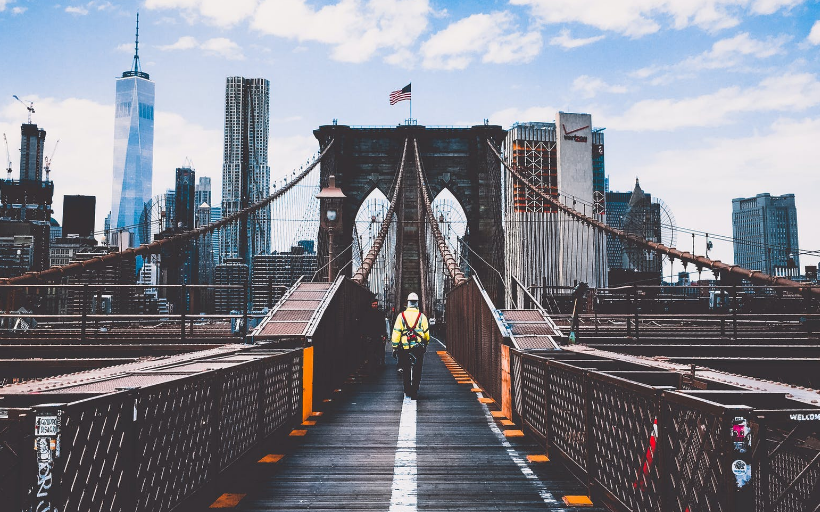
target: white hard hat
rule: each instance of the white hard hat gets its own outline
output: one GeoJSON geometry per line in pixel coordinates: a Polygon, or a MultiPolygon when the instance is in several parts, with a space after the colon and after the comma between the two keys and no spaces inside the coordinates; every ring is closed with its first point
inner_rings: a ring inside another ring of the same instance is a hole
{"type": "Polygon", "coordinates": [[[418,295],[414,292],[413,292],[409,294],[407,298],[408,301],[418,301],[419,299],[418,295]]]}

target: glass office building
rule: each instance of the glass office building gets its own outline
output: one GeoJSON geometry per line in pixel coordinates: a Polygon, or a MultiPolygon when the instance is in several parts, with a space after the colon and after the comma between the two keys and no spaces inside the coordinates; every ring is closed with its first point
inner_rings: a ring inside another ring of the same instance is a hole
{"type": "Polygon", "coordinates": [[[123,73],[116,83],[114,151],[112,203],[110,227],[114,245],[135,247],[151,240],[143,239],[147,231],[143,225],[150,222],[146,214],[150,209],[150,203],[152,196],[152,183],[155,85],[149,78],[149,74],[141,71],[138,54],[138,46],[136,46],[132,69],[123,73]],[[129,240],[121,240],[124,235],[129,240]]]}

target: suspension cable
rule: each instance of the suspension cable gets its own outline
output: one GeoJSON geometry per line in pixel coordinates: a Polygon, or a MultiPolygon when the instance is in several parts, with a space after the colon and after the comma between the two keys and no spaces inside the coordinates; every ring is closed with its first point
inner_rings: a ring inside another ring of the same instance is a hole
{"type": "Polygon", "coordinates": [[[287,184],[266,198],[216,222],[163,239],[119,252],[115,252],[59,267],[54,267],[38,272],[30,272],[17,277],[0,279],[0,285],[7,284],[19,284],[42,280],[52,279],[76,273],[109,263],[113,263],[138,256],[158,253],[163,247],[168,248],[209,233],[235,221],[246,218],[251,214],[263,208],[293,188],[315,168],[333,145],[335,140],[331,140],[325,148],[309,166],[287,184]]]}
{"type": "Polygon", "coordinates": [[[816,287],[781,277],[773,276],[760,271],[747,269],[736,265],[731,265],[687,252],[655,242],[647,240],[635,234],[627,233],[588,216],[566,205],[547,194],[533,184],[505,162],[500,153],[488,138],[486,141],[491,150],[505,168],[531,190],[539,195],[546,201],[559,210],[578,220],[599,230],[658,254],[667,256],[672,260],[676,258],[686,263],[693,263],[698,269],[707,268],[735,275],[764,284],[784,286],[801,290],[810,290],[812,294],[820,295],[820,287],[816,287]]]}
{"type": "Polygon", "coordinates": [[[426,214],[428,220],[440,252],[448,271],[456,286],[461,284],[467,280],[457,262],[453,256],[448,245],[439,228],[438,222],[435,218],[431,205],[430,198],[427,189],[427,185],[422,170],[417,141],[418,140],[414,139],[414,150],[417,174],[418,179],[426,214]]]}
{"type": "Polygon", "coordinates": [[[373,266],[379,254],[390,227],[401,188],[407,147],[409,139],[405,139],[401,162],[398,171],[393,192],[393,196],[390,202],[388,210],[382,222],[379,233],[370,248],[360,267],[355,273],[352,279],[357,283],[362,284],[366,282],[373,266]]]}

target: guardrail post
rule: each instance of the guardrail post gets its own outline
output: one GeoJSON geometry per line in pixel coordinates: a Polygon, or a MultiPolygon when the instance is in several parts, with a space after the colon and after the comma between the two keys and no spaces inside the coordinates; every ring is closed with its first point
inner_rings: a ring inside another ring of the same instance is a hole
{"type": "Polygon", "coordinates": [[[732,302],[733,324],[733,339],[737,339],[738,334],[737,323],[738,298],[737,291],[737,286],[735,283],[732,287],[732,302]]]}
{"type": "Polygon", "coordinates": [[[88,285],[86,282],[83,286],[82,297],[83,295],[82,304],[82,308],[81,315],[82,313],[81,326],[81,335],[82,341],[86,339],[87,314],[88,304],[88,285]]]}
{"type": "Polygon", "coordinates": [[[186,335],[186,313],[188,305],[187,296],[187,291],[186,284],[183,283],[181,286],[181,290],[179,295],[180,299],[180,323],[181,341],[184,342],[186,335]]]}
{"type": "Polygon", "coordinates": [[[633,287],[633,302],[634,324],[634,333],[635,339],[639,337],[639,297],[637,285],[633,287]]]}
{"type": "Polygon", "coordinates": [[[249,279],[249,275],[245,277],[245,296],[243,313],[242,328],[241,332],[242,332],[243,343],[247,343],[248,331],[248,311],[250,299],[249,279]]]}
{"type": "Polygon", "coordinates": [[[743,512],[755,509],[755,493],[752,479],[761,475],[753,475],[754,467],[752,459],[753,452],[751,442],[751,416],[752,408],[744,406],[731,406],[725,408],[722,420],[725,426],[726,437],[723,441],[725,447],[723,451],[724,455],[721,462],[727,469],[725,473],[728,480],[726,484],[727,495],[725,499],[729,511],[743,512]]]}

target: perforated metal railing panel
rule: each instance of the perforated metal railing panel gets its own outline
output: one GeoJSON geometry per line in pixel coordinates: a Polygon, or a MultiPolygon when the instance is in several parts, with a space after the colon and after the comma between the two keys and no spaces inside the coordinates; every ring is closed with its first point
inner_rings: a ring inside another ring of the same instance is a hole
{"type": "MultiPolygon", "coordinates": [[[[102,393],[86,399],[62,405],[49,405],[46,409],[62,418],[60,434],[60,454],[54,460],[55,490],[50,496],[59,510],[163,512],[173,509],[245,454],[261,439],[280,429],[288,428],[301,421],[302,399],[302,350],[268,351],[250,349],[225,359],[203,360],[136,372],[95,382],[53,390],[50,400],[62,396],[75,401],[79,391],[102,393]]],[[[0,507],[26,499],[27,490],[33,485],[36,469],[31,451],[31,438],[3,418],[0,422],[0,463],[0,497],[11,494],[0,507]],[[6,472],[7,467],[20,470],[26,459],[31,462],[23,485],[6,472]],[[19,465],[12,453],[24,455],[19,465]]],[[[15,396],[18,401],[24,399],[36,404],[37,395],[15,396]]],[[[33,421],[25,424],[30,434],[34,432],[33,421]]]]}
{"type": "Polygon", "coordinates": [[[590,371],[589,376],[590,431],[594,432],[590,442],[592,474],[604,489],[610,492],[632,511],[641,512],[652,512],[662,510],[660,486],[660,476],[657,463],[652,464],[650,447],[657,433],[654,427],[658,414],[661,393],[652,387],[590,371]]]}
{"type": "Polygon", "coordinates": [[[548,428],[547,423],[548,384],[547,377],[548,366],[546,360],[523,353],[520,357],[520,372],[521,404],[520,413],[522,420],[543,442],[547,441],[548,428]]]}
{"type": "Polygon", "coordinates": [[[585,472],[587,467],[587,442],[586,379],[584,370],[560,363],[552,362],[548,373],[549,413],[552,423],[550,430],[550,440],[552,445],[563,453],[566,457],[585,472]]]}
{"type": "Polygon", "coordinates": [[[802,422],[782,420],[764,420],[757,434],[766,438],[761,449],[766,454],[754,469],[762,476],[754,482],[758,512],[800,512],[820,506],[820,438],[820,429],[816,422],[802,422]]]}
{"type": "Polygon", "coordinates": [[[731,469],[723,463],[721,444],[731,437],[719,410],[703,407],[699,408],[691,403],[665,400],[662,405],[662,427],[664,432],[659,447],[660,456],[664,458],[664,473],[661,484],[666,487],[665,494],[670,499],[665,505],[670,512],[710,512],[726,511],[727,484],[730,480],[727,473],[731,469]]]}
{"type": "Polygon", "coordinates": [[[137,411],[137,423],[135,435],[135,502],[137,512],[169,510],[212,479],[215,474],[213,462],[216,455],[217,445],[214,438],[215,426],[213,421],[218,405],[215,395],[215,379],[213,375],[197,375],[150,388],[139,396],[137,411]]]}
{"type": "Polygon", "coordinates": [[[27,411],[8,410],[5,418],[0,418],[0,502],[14,511],[23,510],[23,501],[26,494],[20,492],[30,481],[29,477],[35,474],[36,469],[33,458],[29,457],[33,440],[33,419],[31,413],[27,411]]]}
{"type": "Polygon", "coordinates": [[[62,449],[65,454],[61,471],[57,473],[60,483],[60,492],[63,503],[61,510],[127,511],[131,501],[128,474],[133,468],[130,451],[126,446],[127,439],[131,434],[134,399],[131,393],[114,393],[67,405],[62,414],[62,449]]]}

